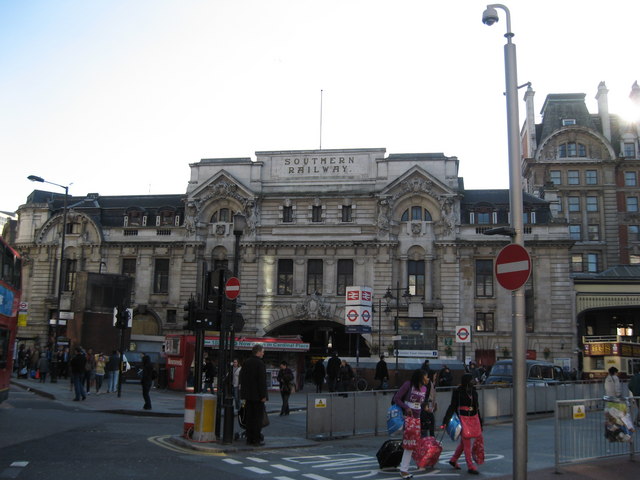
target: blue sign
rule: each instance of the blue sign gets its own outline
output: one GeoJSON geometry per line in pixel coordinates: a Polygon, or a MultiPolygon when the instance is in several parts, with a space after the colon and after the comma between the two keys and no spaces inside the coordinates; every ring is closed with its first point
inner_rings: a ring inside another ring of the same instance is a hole
{"type": "Polygon", "coordinates": [[[14,294],[12,291],[1,285],[0,286],[0,314],[8,316],[12,316],[12,311],[14,299],[14,294]]]}

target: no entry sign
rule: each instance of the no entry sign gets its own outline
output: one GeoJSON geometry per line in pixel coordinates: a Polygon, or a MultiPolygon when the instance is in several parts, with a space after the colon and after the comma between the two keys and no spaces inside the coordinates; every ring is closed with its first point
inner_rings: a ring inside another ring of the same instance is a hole
{"type": "Polygon", "coordinates": [[[526,249],[520,245],[516,244],[511,244],[504,247],[499,253],[496,259],[495,266],[495,273],[498,283],[504,288],[510,290],[516,290],[524,285],[530,276],[531,270],[531,259],[526,249]]]}
{"type": "Polygon", "coordinates": [[[232,300],[236,299],[239,295],[240,291],[240,283],[238,277],[232,277],[227,280],[225,287],[225,295],[227,299],[232,300]]]}

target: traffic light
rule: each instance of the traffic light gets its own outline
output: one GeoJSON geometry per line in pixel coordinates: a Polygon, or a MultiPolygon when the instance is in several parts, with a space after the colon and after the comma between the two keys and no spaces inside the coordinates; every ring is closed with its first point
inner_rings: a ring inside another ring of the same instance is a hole
{"type": "Polygon", "coordinates": [[[116,322],[115,324],[116,328],[124,329],[128,327],[129,322],[130,318],[130,313],[128,309],[123,306],[118,306],[116,314],[116,322]]]}
{"type": "Polygon", "coordinates": [[[198,309],[196,318],[197,318],[196,322],[199,328],[202,328],[206,330],[220,330],[219,311],[212,309],[198,309]]]}
{"type": "Polygon", "coordinates": [[[184,305],[184,311],[187,312],[184,316],[185,323],[183,327],[184,330],[188,330],[193,331],[196,329],[196,303],[193,297],[189,299],[188,303],[184,305]]]}

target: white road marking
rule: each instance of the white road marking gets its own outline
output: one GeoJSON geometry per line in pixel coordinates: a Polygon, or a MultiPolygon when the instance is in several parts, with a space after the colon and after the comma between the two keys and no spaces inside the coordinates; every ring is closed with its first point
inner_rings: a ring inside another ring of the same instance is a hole
{"type": "Polygon", "coordinates": [[[27,461],[15,461],[10,464],[10,467],[25,467],[30,463],[27,461]]]}
{"type": "Polygon", "coordinates": [[[257,463],[266,463],[269,461],[258,457],[245,457],[249,460],[253,461],[257,463]]]}
{"type": "Polygon", "coordinates": [[[221,461],[223,461],[230,464],[236,465],[238,464],[242,464],[242,462],[231,458],[225,458],[221,461]]]}
{"type": "Polygon", "coordinates": [[[271,472],[267,470],[262,469],[258,467],[244,467],[244,469],[248,470],[254,473],[261,474],[270,474],[271,472]]]}
{"type": "Polygon", "coordinates": [[[329,478],[314,474],[303,474],[303,476],[309,478],[313,480],[331,480],[329,478]]]}
{"type": "Polygon", "coordinates": [[[296,472],[299,470],[297,469],[280,464],[274,464],[270,466],[284,471],[291,472],[296,472]]]}

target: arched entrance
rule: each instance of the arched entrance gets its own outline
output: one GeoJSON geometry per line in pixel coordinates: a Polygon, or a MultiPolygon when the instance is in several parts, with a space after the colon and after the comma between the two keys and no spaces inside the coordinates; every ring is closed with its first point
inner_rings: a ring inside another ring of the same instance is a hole
{"type": "Polygon", "coordinates": [[[303,341],[310,344],[310,349],[307,355],[311,357],[326,356],[332,351],[337,351],[340,356],[356,356],[356,347],[359,347],[359,356],[365,357],[370,356],[370,349],[362,335],[358,334],[346,334],[344,324],[328,320],[294,320],[267,332],[267,335],[274,337],[283,336],[291,336],[295,335],[300,336],[303,341]]]}

